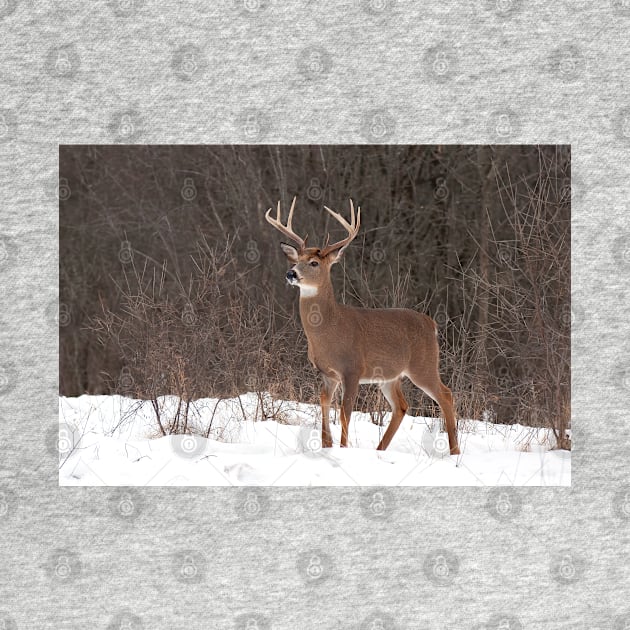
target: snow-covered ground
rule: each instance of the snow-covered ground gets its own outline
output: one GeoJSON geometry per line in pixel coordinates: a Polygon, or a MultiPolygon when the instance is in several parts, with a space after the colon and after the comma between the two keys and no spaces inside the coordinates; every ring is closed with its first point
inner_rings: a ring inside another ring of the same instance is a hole
{"type": "MultiPolygon", "coordinates": [[[[403,485],[422,486],[493,485],[570,485],[570,451],[552,450],[553,437],[548,430],[514,425],[499,425],[471,420],[459,421],[460,456],[448,456],[446,434],[437,432],[438,422],[433,419],[406,416],[393,441],[385,453],[374,450],[385,428],[372,424],[369,414],[353,413],[350,428],[350,449],[339,448],[340,424],[332,424],[333,449],[321,449],[318,407],[294,402],[274,401],[267,395],[247,394],[231,400],[203,399],[195,402],[189,413],[189,428],[192,434],[160,436],[154,410],[150,402],[115,396],[83,396],[76,398],[60,398],[60,434],[51,436],[51,448],[59,451],[60,463],[59,480],[61,485],[100,485],[123,486],[165,485],[226,485],[249,486],[323,485],[376,486],[403,485]],[[275,419],[261,421],[262,416],[275,419]]],[[[174,417],[178,399],[163,397],[159,402],[163,424],[174,417]]]]}

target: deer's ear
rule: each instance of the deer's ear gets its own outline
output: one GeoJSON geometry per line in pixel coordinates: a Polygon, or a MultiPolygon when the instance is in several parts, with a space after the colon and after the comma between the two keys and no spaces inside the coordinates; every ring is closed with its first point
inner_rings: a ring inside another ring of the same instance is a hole
{"type": "Polygon", "coordinates": [[[284,253],[289,261],[294,264],[298,262],[298,252],[296,248],[290,245],[281,242],[281,248],[284,253]]]}
{"type": "Polygon", "coordinates": [[[333,251],[327,255],[327,259],[329,260],[331,265],[336,263],[340,261],[345,250],[347,246],[345,246],[333,251]]]}

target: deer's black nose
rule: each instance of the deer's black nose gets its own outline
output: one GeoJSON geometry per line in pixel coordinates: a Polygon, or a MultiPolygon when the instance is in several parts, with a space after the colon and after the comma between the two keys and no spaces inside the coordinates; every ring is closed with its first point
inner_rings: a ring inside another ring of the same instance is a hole
{"type": "Polygon", "coordinates": [[[290,282],[297,280],[298,277],[296,272],[293,270],[289,270],[286,275],[286,279],[290,282]]]}

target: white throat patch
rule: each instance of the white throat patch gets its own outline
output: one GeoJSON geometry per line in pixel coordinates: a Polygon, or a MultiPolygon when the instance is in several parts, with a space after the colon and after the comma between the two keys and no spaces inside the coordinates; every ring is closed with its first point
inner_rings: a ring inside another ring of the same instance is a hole
{"type": "Polygon", "coordinates": [[[310,286],[306,285],[298,285],[300,290],[300,293],[301,297],[311,297],[316,296],[318,292],[317,287],[310,286]]]}

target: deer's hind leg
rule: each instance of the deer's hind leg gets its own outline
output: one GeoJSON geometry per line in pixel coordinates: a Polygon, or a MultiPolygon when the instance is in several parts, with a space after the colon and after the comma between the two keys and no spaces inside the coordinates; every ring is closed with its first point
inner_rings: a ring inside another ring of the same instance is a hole
{"type": "Polygon", "coordinates": [[[389,424],[376,450],[385,450],[390,443],[399,427],[404,416],[408,408],[408,404],[404,397],[401,386],[401,381],[398,379],[394,381],[387,381],[380,386],[381,391],[387,400],[392,410],[392,416],[389,424]]]}
{"type": "Polygon", "coordinates": [[[439,371],[439,346],[436,336],[432,343],[425,347],[417,349],[407,370],[406,374],[411,381],[435,401],[439,405],[445,419],[449,442],[450,451],[452,455],[460,453],[457,438],[457,432],[452,391],[442,383],[439,371]]]}
{"type": "Polygon", "coordinates": [[[457,438],[457,433],[452,392],[447,386],[443,384],[437,372],[429,377],[421,371],[417,372],[410,371],[407,375],[414,384],[434,400],[439,405],[445,419],[449,442],[450,452],[451,455],[460,454],[457,438]]]}

